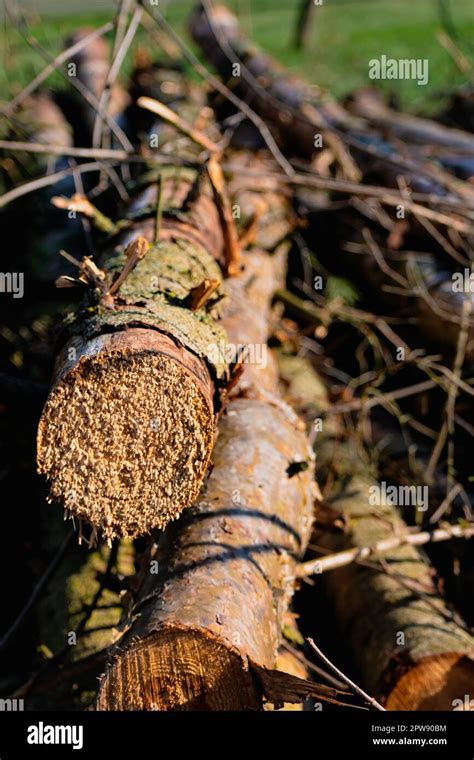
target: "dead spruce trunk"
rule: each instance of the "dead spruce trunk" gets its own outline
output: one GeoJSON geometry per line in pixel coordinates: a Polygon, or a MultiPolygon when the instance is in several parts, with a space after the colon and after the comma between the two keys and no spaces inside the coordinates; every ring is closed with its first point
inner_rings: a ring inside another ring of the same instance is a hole
{"type": "MultiPolygon", "coordinates": [[[[272,360],[247,364],[227,404],[219,426],[219,435],[212,459],[213,470],[198,501],[152,550],[140,591],[130,611],[125,634],[102,679],[97,699],[97,710],[236,710],[261,709],[264,699],[277,703],[300,700],[313,690],[328,691],[271,670],[275,667],[284,614],[293,593],[295,560],[305,551],[312,523],[314,475],[312,454],[300,421],[277,394],[277,377],[272,360]],[[158,562],[158,574],[153,574],[153,562],[158,562]]],[[[229,298],[223,321],[231,344],[247,344],[250,348],[267,344],[271,295],[281,279],[280,253],[270,255],[257,251],[244,254],[245,273],[226,281],[229,298]]],[[[244,205],[243,187],[232,195],[244,205]]],[[[265,227],[265,214],[259,227],[265,227]]]]}
{"type": "MultiPolygon", "coordinates": [[[[107,538],[118,536],[132,537],[166,525],[196,498],[206,471],[214,442],[214,417],[219,408],[220,395],[227,382],[227,364],[215,347],[227,343],[225,334],[217,320],[216,305],[223,276],[218,261],[223,255],[223,238],[217,209],[203,180],[197,199],[185,202],[197,180],[196,171],[169,168],[161,176],[163,215],[159,239],[124,279],[112,302],[98,290],[90,291],[81,310],[68,321],[66,341],[58,357],[54,382],[40,422],[37,443],[38,470],[50,480],[50,498],[58,501],[72,514],[90,523],[107,538]],[[192,294],[206,281],[212,281],[219,287],[211,299],[193,310],[192,294]]],[[[130,208],[130,214],[148,215],[125,231],[113,252],[105,257],[106,290],[112,288],[129,260],[124,250],[138,235],[153,240],[157,185],[146,187],[130,208]]]]}
{"type": "MultiPolygon", "coordinates": [[[[357,564],[324,573],[321,577],[334,608],[343,638],[349,643],[366,689],[390,710],[451,710],[462,703],[474,676],[474,639],[456,622],[433,582],[433,571],[424,554],[412,546],[406,545],[382,556],[388,572],[357,564]]],[[[332,553],[352,547],[368,547],[407,528],[397,509],[389,504],[372,505],[371,501],[381,485],[368,470],[368,466],[331,416],[325,416],[315,447],[320,484],[330,470],[334,481],[330,494],[335,517],[345,521],[346,532],[334,528],[316,533],[315,542],[332,553]]],[[[281,357],[280,367],[288,398],[306,408],[312,405],[320,418],[329,410],[326,392],[308,362],[294,357],[281,357]]],[[[325,510],[331,512],[331,506],[325,504],[325,510]]]]}

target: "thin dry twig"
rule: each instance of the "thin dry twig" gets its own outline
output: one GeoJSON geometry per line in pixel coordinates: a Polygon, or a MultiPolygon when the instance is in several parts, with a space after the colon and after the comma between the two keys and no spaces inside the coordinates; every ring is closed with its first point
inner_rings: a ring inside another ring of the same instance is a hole
{"type": "MultiPolygon", "coordinates": [[[[102,109],[98,100],[92,92],[76,77],[69,77],[66,72],[60,68],[56,68],[66,81],[74,87],[92,108],[98,112],[114,134],[123,147],[128,151],[133,152],[133,146],[124,132],[114,119],[110,117],[108,113],[102,109]]],[[[18,24],[18,28],[25,41],[43,57],[49,64],[53,64],[55,60],[43,46],[39,42],[29,29],[26,19],[22,16],[18,24]]]]}
{"type": "Polygon", "coordinates": [[[328,667],[343,681],[358,695],[367,703],[371,705],[375,709],[381,711],[385,711],[385,709],[375,698],[371,697],[334,665],[323,653],[316,645],[313,639],[309,638],[307,640],[311,648],[324,663],[328,667]]]}
{"type": "MultiPolygon", "coordinates": [[[[104,89],[99,99],[99,107],[94,125],[92,143],[93,147],[99,147],[101,142],[100,138],[102,134],[103,126],[103,119],[100,112],[107,112],[109,104],[111,91],[119,73],[125,57],[132,43],[140,23],[143,12],[142,8],[136,7],[131,20],[127,31],[119,45],[116,51],[106,79],[104,89]]],[[[120,18],[124,14],[118,14],[120,18]]]]}
{"type": "Polygon", "coordinates": [[[98,162],[90,162],[59,171],[21,184],[0,196],[0,208],[4,207],[13,201],[23,196],[41,189],[52,185],[66,177],[70,176],[76,172],[83,173],[100,170],[104,164],[98,162]]]}
{"type": "Polygon", "coordinates": [[[53,558],[44,572],[36,584],[28,600],[6,633],[0,638],[0,651],[2,651],[7,647],[11,640],[32,610],[52,577],[59,566],[72,542],[74,535],[74,531],[68,532],[53,558]]]}
{"type": "Polygon", "coordinates": [[[399,535],[389,537],[378,542],[374,546],[358,547],[352,548],[301,563],[296,568],[296,577],[306,577],[319,574],[370,558],[373,554],[382,554],[390,552],[404,545],[421,546],[430,543],[437,543],[455,538],[468,539],[474,536],[474,525],[465,526],[459,525],[450,525],[430,531],[416,531],[403,533],[399,535]]]}

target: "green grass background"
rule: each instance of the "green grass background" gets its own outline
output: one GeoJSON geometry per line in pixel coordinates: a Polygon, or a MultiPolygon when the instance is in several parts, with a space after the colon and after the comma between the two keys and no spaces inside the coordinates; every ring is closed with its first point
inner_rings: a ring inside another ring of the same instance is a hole
{"type": "MultiPolygon", "coordinates": [[[[283,64],[312,82],[328,89],[338,96],[342,96],[354,88],[368,83],[368,61],[383,55],[395,58],[427,58],[429,62],[429,85],[420,87],[415,81],[379,81],[380,86],[386,91],[396,95],[402,107],[414,111],[436,111],[449,91],[466,80],[436,39],[441,26],[438,0],[325,0],[316,10],[310,44],[305,51],[293,49],[292,42],[299,0],[228,0],[227,5],[237,12],[244,30],[259,44],[278,58],[283,64]]],[[[30,0],[22,6],[27,8],[32,32],[51,54],[60,51],[65,36],[80,25],[97,26],[110,18],[116,6],[107,0],[30,0]]],[[[0,41],[3,65],[0,72],[0,98],[6,99],[23,87],[45,65],[36,51],[31,50],[19,33],[4,17],[1,22],[0,41]]],[[[462,51],[473,61],[474,41],[474,0],[448,0],[462,51]]],[[[160,0],[160,7],[168,20],[190,45],[186,30],[186,19],[194,0],[160,0]]],[[[50,80],[52,86],[65,86],[60,77],[55,74],[50,80]]],[[[124,76],[130,71],[132,56],[128,56],[124,68],[124,76]]]]}

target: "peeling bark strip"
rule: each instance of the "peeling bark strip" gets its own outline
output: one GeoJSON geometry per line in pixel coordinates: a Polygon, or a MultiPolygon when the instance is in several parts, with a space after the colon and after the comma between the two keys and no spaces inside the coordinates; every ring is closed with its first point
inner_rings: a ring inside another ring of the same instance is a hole
{"type": "MultiPolygon", "coordinates": [[[[463,700],[466,693],[470,693],[474,676],[474,639],[452,619],[452,615],[434,585],[432,569],[421,552],[412,546],[405,545],[383,556],[389,573],[355,564],[325,573],[321,579],[334,606],[344,640],[349,642],[367,691],[384,702],[386,708],[392,710],[452,710],[455,698],[463,700]]],[[[319,531],[314,541],[332,553],[352,547],[365,547],[405,530],[406,526],[393,506],[372,506],[369,500],[370,488],[377,484],[353,446],[341,436],[341,431],[330,416],[324,420],[323,429],[316,441],[317,472],[325,474],[330,469],[335,483],[330,494],[335,516],[343,519],[347,526],[347,532],[331,530],[319,531]]],[[[285,357],[280,363],[280,370],[287,385],[288,398],[307,407],[314,403],[319,415],[328,410],[327,396],[318,377],[304,360],[285,357]]]]}
{"type": "Polygon", "coordinates": [[[216,304],[222,296],[221,286],[200,308],[192,310],[193,292],[204,280],[223,281],[218,262],[223,256],[223,240],[217,209],[210,197],[211,191],[202,178],[198,197],[189,203],[185,202],[198,179],[197,172],[183,169],[167,169],[161,175],[163,217],[158,240],[128,274],[113,298],[108,293],[126,265],[128,245],[140,234],[149,241],[153,240],[157,185],[148,186],[132,204],[128,216],[146,216],[124,232],[115,250],[104,261],[106,298],[100,290],[90,291],[81,311],[71,318],[67,329],[70,337],[58,358],[55,379],[39,425],[37,452],[38,469],[50,480],[50,496],[76,516],[91,523],[107,538],[138,535],[166,525],[196,498],[209,463],[214,440],[214,417],[219,408],[219,397],[228,380],[227,364],[214,350],[215,345],[226,345],[226,335],[217,320],[216,304]]]}

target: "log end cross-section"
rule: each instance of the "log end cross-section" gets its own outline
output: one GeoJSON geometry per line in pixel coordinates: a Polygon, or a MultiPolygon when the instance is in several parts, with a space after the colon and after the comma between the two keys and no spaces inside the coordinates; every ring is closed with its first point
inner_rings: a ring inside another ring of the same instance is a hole
{"type": "Polygon", "coordinates": [[[105,536],[143,534],[177,517],[184,507],[196,497],[207,467],[214,440],[214,419],[211,384],[204,363],[197,357],[179,347],[166,335],[145,328],[133,328],[127,331],[103,335],[88,342],[80,358],[62,377],[52,390],[42,416],[38,436],[38,471],[48,475],[51,484],[50,497],[59,500],[74,514],[100,528],[105,536]]]}

